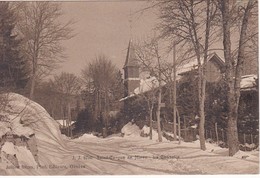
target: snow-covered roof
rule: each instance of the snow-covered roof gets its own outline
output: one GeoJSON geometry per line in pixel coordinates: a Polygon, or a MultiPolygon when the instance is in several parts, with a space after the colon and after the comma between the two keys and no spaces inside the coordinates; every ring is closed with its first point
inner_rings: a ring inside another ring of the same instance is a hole
{"type": "MultiPolygon", "coordinates": [[[[140,81],[140,86],[135,89],[133,94],[130,95],[119,100],[122,101],[123,101],[127,99],[146,92],[158,87],[159,85],[159,83],[155,76],[151,77],[151,76],[143,80],[142,78],[140,81]]],[[[242,76],[241,85],[241,90],[243,91],[247,90],[251,90],[255,88],[256,84],[257,75],[251,74],[253,75],[248,75],[242,76]]],[[[186,61],[178,65],[177,71],[177,75],[179,75],[195,69],[197,69],[198,66],[197,59],[193,59],[186,61]]],[[[215,57],[216,61],[216,62],[220,63],[224,65],[224,60],[217,55],[216,53],[213,53],[208,56],[208,61],[215,57]]],[[[163,87],[165,84],[165,82],[163,82],[162,85],[163,87]]],[[[177,80],[181,78],[177,76],[177,80]]]]}
{"type": "MultiPolygon", "coordinates": [[[[127,99],[146,92],[158,87],[159,85],[159,83],[156,77],[152,77],[145,79],[141,79],[140,82],[140,86],[138,87],[134,90],[134,94],[132,94],[128,96],[121,99],[119,100],[122,101],[123,101],[127,99]]],[[[241,77],[241,81],[240,88],[241,86],[241,91],[256,90],[256,85],[257,75],[253,74],[249,75],[246,75],[241,77]]],[[[165,84],[166,83],[162,84],[165,85],[165,84]]]]}
{"type": "MultiPolygon", "coordinates": [[[[139,88],[138,86],[134,91],[134,93],[119,100],[119,101],[123,101],[127,99],[138,95],[142,93],[144,93],[148,91],[151,91],[153,89],[158,88],[159,84],[159,82],[156,77],[153,76],[152,78],[151,76],[145,79],[141,79],[140,82],[139,88]]],[[[165,85],[165,83],[164,83],[161,85],[165,85]]]]}
{"type": "Polygon", "coordinates": [[[140,86],[134,90],[134,94],[138,94],[136,95],[143,93],[144,93],[158,87],[159,86],[159,82],[156,77],[150,77],[146,79],[141,79],[140,82],[140,86]]]}
{"type": "Polygon", "coordinates": [[[258,75],[252,74],[250,75],[246,75],[241,77],[241,80],[240,87],[242,91],[250,90],[254,90],[255,89],[256,91],[256,81],[258,77],[256,76],[258,75]]]}
{"type": "MultiPolygon", "coordinates": [[[[150,75],[148,78],[140,80],[140,86],[135,89],[133,94],[130,95],[119,100],[122,101],[132,97],[151,90],[158,87],[159,85],[159,83],[155,76],[152,77],[150,75]]],[[[179,77],[178,75],[192,70],[197,68],[198,67],[198,63],[196,58],[191,58],[193,59],[187,60],[179,64],[177,68],[177,80],[180,79],[180,75],[179,77]]],[[[213,56],[215,56],[217,60],[219,60],[220,63],[224,63],[224,60],[219,57],[216,53],[213,53],[208,56],[208,61],[212,59],[213,56]]],[[[167,83],[163,82],[162,83],[163,86],[167,83]]]]}
{"type": "MultiPolygon", "coordinates": [[[[183,61],[183,62],[178,65],[177,70],[177,75],[179,75],[193,70],[198,68],[198,62],[197,58],[191,58],[193,59],[183,61]]],[[[224,64],[224,60],[215,53],[211,53],[208,57],[207,59],[207,63],[209,61],[215,57],[216,61],[217,63],[225,65],[224,64]]],[[[201,61],[202,65],[204,62],[202,59],[201,61]]]]}

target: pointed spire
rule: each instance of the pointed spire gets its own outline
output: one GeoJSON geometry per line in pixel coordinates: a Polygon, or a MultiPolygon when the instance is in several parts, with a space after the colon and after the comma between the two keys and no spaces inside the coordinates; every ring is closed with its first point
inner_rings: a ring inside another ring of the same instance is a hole
{"type": "Polygon", "coordinates": [[[138,62],[137,58],[135,54],[134,45],[133,47],[132,38],[129,42],[127,53],[126,59],[125,63],[124,68],[127,67],[131,66],[138,67],[138,62]]]}
{"type": "Polygon", "coordinates": [[[130,8],[130,15],[129,20],[130,34],[130,38],[132,38],[132,26],[133,22],[132,15],[132,10],[130,8]]]}

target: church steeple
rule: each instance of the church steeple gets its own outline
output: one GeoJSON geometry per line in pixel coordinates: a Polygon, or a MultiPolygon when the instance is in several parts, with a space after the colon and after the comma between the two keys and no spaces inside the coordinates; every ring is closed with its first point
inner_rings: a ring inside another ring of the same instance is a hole
{"type": "Polygon", "coordinates": [[[125,96],[128,96],[134,93],[134,89],[135,89],[140,86],[139,71],[139,67],[138,60],[136,56],[134,47],[132,43],[132,40],[129,41],[129,43],[126,58],[125,63],[123,68],[124,70],[124,78],[125,92],[125,96]]]}
{"type": "Polygon", "coordinates": [[[134,66],[138,66],[138,60],[137,60],[133,44],[132,45],[132,40],[130,40],[129,43],[128,47],[127,54],[124,66],[125,69],[125,67],[134,66]]]}

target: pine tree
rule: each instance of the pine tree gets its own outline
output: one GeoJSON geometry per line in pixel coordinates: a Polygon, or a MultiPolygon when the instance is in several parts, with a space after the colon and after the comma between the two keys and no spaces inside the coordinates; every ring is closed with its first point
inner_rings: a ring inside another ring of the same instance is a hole
{"type": "Polygon", "coordinates": [[[9,2],[0,2],[0,76],[1,80],[0,81],[0,88],[5,89],[11,90],[24,88],[29,78],[28,73],[28,67],[27,69],[28,64],[24,57],[21,55],[20,46],[21,45],[20,40],[17,39],[17,35],[14,35],[13,33],[15,26],[15,16],[9,5],[9,2]]]}

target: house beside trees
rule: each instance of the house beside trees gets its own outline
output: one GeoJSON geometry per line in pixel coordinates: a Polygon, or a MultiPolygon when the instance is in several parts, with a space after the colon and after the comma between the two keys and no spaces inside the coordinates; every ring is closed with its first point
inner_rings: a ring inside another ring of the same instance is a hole
{"type": "MultiPolygon", "coordinates": [[[[141,128],[145,125],[149,126],[152,125],[152,128],[157,129],[156,119],[156,115],[158,103],[154,102],[158,96],[158,80],[155,76],[149,75],[144,78],[140,78],[142,73],[140,65],[141,65],[135,52],[134,45],[130,41],[124,67],[124,78],[125,94],[121,101],[123,107],[122,111],[124,115],[124,124],[130,121],[134,120],[137,125],[141,128]],[[149,119],[152,114],[152,123],[149,119]],[[153,104],[151,112],[151,102],[153,104]]],[[[214,52],[209,54],[207,61],[205,73],[206,80],[205,121],[205,138],[217,142],[221,145],[227,147],[227,101],[226,94],[227,90],[225,82],[225,61],[216,53],[214,52]]],[[[191,141],[195,140],[198,133],[199,122],[197,85],[198,75],[197,60],[193,58],[184,61],[177,66],[177,103],[178,117],[180,117],[181,133],[181,137],[186,141],[191,141]]],[[[257,112],[258,108],[258,82],[257,75],[242,75],[241,86],[241,95],[239,108],[238,125],[239,139],[241,146],[246,143],[258,145],[258,126],[259,120],[257,112]],[[247,140],[245,141],[243,136],[247,134],[247,140]]],[[[165,134],[173,131],[173,119],[171,97],[171,91],[172,83],[168,83],[164,82],[162,86],[162,103],[164,103],[160,113],[162,134],[165,134]]],[[[172,140],[174,138],[167,137],[172,140]]]]}

